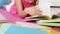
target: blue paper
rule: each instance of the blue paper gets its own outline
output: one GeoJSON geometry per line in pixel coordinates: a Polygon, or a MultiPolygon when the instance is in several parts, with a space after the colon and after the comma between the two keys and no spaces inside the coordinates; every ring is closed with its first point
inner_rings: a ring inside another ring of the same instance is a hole
{"type": "Polygon", "coordinates": [[[39,30],[36,29],[23,27],[17,26],[12,25],[5,33],[6,34],[48,34],[48,32],[47,31],[39,30]]]}

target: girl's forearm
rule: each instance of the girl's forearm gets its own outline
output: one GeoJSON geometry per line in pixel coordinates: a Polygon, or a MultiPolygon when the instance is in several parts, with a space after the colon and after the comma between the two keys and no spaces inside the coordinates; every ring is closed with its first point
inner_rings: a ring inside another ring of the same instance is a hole
{"type": "Polygon", "coordinates": [[[24,12],[23,9],[21,0],[16,0],[16,4],[18,11],[18,16],[23,17],[24,17],[28,14],[24,12]]]}
{"type": "Polygon", "coordinates": [[[22,13],[23,9],[22,7],[22,3],[21,0],[16,0],[16,4],[18,11],[18,15],[22,13]]]}

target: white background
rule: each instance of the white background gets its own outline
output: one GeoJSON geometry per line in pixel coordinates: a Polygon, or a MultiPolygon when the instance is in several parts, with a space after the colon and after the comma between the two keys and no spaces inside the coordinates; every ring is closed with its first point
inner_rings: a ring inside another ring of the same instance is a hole
{"type": "Polygon", "coordinates": [[[60,0],[50,0],[51,6],[60,6],[60,0]]]}
{"type": "MultiPolygon", "coordinates": [[[[51,0],[50,3],[51,6],[60,6],[60,0],[51,0]]],[[[56,14],[60,12],[60,8],[51,8],[51,14],[53,14],[51,15],[56,14]]]]}
{"type": "Polygon", "coordinates": [[[39,3],[40,8],[43,12],[43,16],[44,15],[50,16],[50,0],[40,0],[40,5],[39,3]]]}

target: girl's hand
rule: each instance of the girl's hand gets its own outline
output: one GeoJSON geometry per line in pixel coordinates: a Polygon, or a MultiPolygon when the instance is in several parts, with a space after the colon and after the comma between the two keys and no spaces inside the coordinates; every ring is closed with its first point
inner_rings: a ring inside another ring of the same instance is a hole
{"type": "Polygon", "coordinates": [[[42,10],[41,12],[38,8],[34,7],[29,7],[31,8],[26,8],[24,11],[32,16],[38,16],[42,15],[42,10]]]}
{"type": "Polygon", "coordinates": [[[27,13],[23,11],[19,13],[18,16],[22,18],[24,18],[27,14],[27,13]]]}

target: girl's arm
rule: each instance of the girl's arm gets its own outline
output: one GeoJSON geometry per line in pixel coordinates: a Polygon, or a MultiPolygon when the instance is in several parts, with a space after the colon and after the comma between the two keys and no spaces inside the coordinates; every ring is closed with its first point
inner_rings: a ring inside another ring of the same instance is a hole
{"type": "Polygon", "coordinates": [[[16,5],[19,12],[23,11],[22,3],[21,0],[16,0],[16,5]]]}
{"type": "Polygon", "coordinates": [[[18,11],[19,18],[20,17],[24,17],[28,14],[23,11],[23,8],[21,0],[16,0],[16,4],[18,11]]]}

